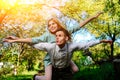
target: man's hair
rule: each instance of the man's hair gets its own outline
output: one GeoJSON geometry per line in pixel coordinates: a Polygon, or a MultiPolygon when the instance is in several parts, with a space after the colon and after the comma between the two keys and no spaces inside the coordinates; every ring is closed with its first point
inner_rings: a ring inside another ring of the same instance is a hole
{"type": "Polygon", "coordinates": [[[69,31],[63,28],[60,29],[56,32],[61,31],[67,36],[69,41],[72,41],[71,36],[72,35],[68,32],[69,31]]]}

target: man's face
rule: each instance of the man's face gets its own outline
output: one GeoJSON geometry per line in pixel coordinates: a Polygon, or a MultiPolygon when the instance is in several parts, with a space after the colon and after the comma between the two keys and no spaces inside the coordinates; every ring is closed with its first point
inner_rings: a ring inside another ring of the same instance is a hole
{"type": "Polygon", "coordinates": [[[52,19],[48,24],[48,30],[52,33],[54,34],[58,29],[58,27],[57,23],[55,23],[52,19]]]}
{"type": "Polygon", "coordinates": [[[63,45],[67,42],[68,38],[64,33],[63,31],[57,31],[56,34],[56,44],[59,46],[65,46],[63,45]]]}

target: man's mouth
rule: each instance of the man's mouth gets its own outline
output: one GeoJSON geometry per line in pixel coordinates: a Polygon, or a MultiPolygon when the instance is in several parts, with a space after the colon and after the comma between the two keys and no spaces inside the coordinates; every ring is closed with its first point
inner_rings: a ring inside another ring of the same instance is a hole
{"type": "Polygon", "coordinates": [[[59,41],[56,41],[56,43],[59,43],[59,41]]]}

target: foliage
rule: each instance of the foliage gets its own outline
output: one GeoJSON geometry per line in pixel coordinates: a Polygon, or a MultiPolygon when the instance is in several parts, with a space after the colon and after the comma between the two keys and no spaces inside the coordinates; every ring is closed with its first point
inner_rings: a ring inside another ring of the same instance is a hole
{"type": "MultiPolygon", "coordinates": [[[[27,45],[28,44],[20,43],[18,44],[14,43],[7,45],[5,49],[4,46],[5,46],[4,43],[3,44],[2,39],[9,35],[13,35],[21,38],[32,37],[39,36],[44,33],[45,28],[44,28],[46,24],[45,19],[42,18],[44,17],[40,14],[41,10],[40,12],[41,8],[41,5],[36,5],[38,4],[32,5],[23,5],[18,4],[18,5],[13,8],[15,9],[11,9],[2,22],[0,29],[0,38],[1,43],[0,47],[2,55],[1,61],[4,62],[13,62],[11,63],[17,66],[20,66],[18,67],[21,72],[21,69],[26,69],[30,70],[34,69],[34,65],[35,65],[37,60],[37,63],[40,59],[40,61],[39,63],[43,64],[41,59],[43,58],[40,58],[44,56],[44,54],[39,52],[37,51],[39,50],[36,50],[27,45]]],[[[8,9],[9,11],[9,8],[8,9]]]]}
{"type": "Polygon", "coordinates": [[[13,74],[13,76],[1,77],[0,79],[3,80],[32,80],[32,75],[20,75],[14,76],[13,74]]]}
{"type": "Polygon", "coordinates": [[[109,55],[107,52],[108,57],[112,59],[113,59],[113,56],[117,53],[114,53],[114,44],[117,39],[119,39],[120,35],[119,36],[120,32],[119,27],[120,26],[119,22],[120,16],[119,17],[120,12],[119,5],[120,7],[119,2],[119,0],[99,0],[101,1],[95,0],[91,0],[87,1],[81,0],[70,0],[72,1],[68,1],[64,7],[62,5],[60,9],[64,14],[66,16],[68,16],[74,19],[79,22],[82,20],[87,19],[85,18],[89,17],[89,14],[93,14],[93,12],[98,11],[103,11],[104,13],[100,18],[93,21],[88,25],[87,26],[88,30],[93,34],[97,37],[95,38],[104,39],[109,39],[113,40],[113,42],[111,46],[110,47],[111,50],[106,50],[109,51],[109,55]]]}
{"type": "Polygon", "coordinates": [[[94,61],[98,61],[103,59],[104,60],[108,60],[110,55],[109,51],[110,53],[110,47],[109,49],[110,45],[108,44],[101,44],[97,45],[93,47],[92,47],[89,49],[92,54],[92,57],[94,61]]]}
{"type": "Polygon", "coordinates": [[[65,6],[60,8],[61,11],[66,15],[70,17],[75,19],[76,20],[80,22],[81,20],[82,18],[82,20],[86,18],[87,17],[89,17],[89,16],[94,14],[98,12],[103,10],[103,2],[104,0],[97,1],[95,0],[86,0],[88,1],[82,0],[73,0],[66,2],[66,5],[65,6]],[[85,15],[84,13],[85,11],[85,15]],[[83,17],[84,15],[85,17],[83,17]]]}
{"type": "Polygon", "coordinates": [[[10,66],[6,67],[0,68],[0,75],[1,77],[6,75],[12,73],[12,68],[11,70],[10,66]]]}
{"type": "Polygon", "coordinates": [[[74,76],[75,79],[73,80],[82,80],[80,79],[85,80],[105,80],[109,79],[110,80],[114,80],[115,76],[114,78],[114,74],[113,65],[110,63],[105,63],[100,66],[94,65],[89,66],[85,66],[81,67],[79,72],[75,74],[77,75],[74,76]]]}
{"type": "Polygon", "coordinates": [[[94,63],[94,62],[90,56],[92,56],[90,54],[86,53],[84,52],[86,51],[75,51],[73,55],[72,60],[76,63],[79,68],[81,68],[83,66],[88,66],[94,63]]]}
{"type": "MultiPolygon", "coordinates": [[[[107,59],[115,55],[120,54],[120,51],[119,46],[115,41],[120,38],[120,8],[119,10],[120,5],[120,1],[118,0],[70,0],[66,1],[65,5],[59,7],[50,5],[45,3],[47,3],[52,1],[54,0],[45,0],[44,3],[46,4],[37,3],[35,4],[19,4],[15,1],[15,5],[6,4],[3,0],[1,0],[0,5],[0,53],[2,53],[2,58],[1,56],[0,61],[5,62],[10,62],[16,66],[18,66],[18,72],[22,73],[22,70],[26,70],[43,69],[43,61],[42,61],[45,54],[44,53],[32,48],[27,44],[23,43],[15,44],[17,43],[8,44],[5,48],[4,46],[4,42],[3,44],[2,39],[9,35],[13,35],[22,38],[32,37],[39,36],[43,34],[46,28],[44,28],[48,25],[46,24],[46,20],[52,16],[56,16],[58,15],[54,12],[60,11],[62,15],[62,17],[68,17],[75,20],[79,22],[85,20],[85,19],[99,11],[104,11],[104,14],[97,19],[93,21],[88,25],[86,25],[88,30],[93,34],[94,34],[96,38],[103,39],[109,39],[113,40],[113,44],[112,46],[104,44],[95,46],[95,47],[90,48],[90,52],[92,53],[92,57],[94,61],[98,61],[102,59],[107,59]],[[52,9],[56,9],[53,12],[52,9]]],[[[86,56],[82,56],[83,52],[79,52],[75,52],[73,59],[78,65],[79,67],[83,67],[84,63],[86,56]]],[[[99,71],[96,67],[96,71],[92,71],[98,74],[100,74],[96,72],[102,72],[102,70],[99,71]]],[[[86,73],[89,73],[89,69],[85,74],[83,70],[84,75],[88,75],[86,73]]],[[[100,79],[95,79],[98,80],[100,79]]]]}

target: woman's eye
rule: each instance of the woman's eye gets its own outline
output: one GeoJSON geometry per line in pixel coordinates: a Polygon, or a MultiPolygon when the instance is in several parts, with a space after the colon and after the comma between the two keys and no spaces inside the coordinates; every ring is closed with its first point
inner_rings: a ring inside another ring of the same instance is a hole
{"type": "Polygon", "coordinates": [[[54,25],[56,23],[51,24],[54,25]]]}

